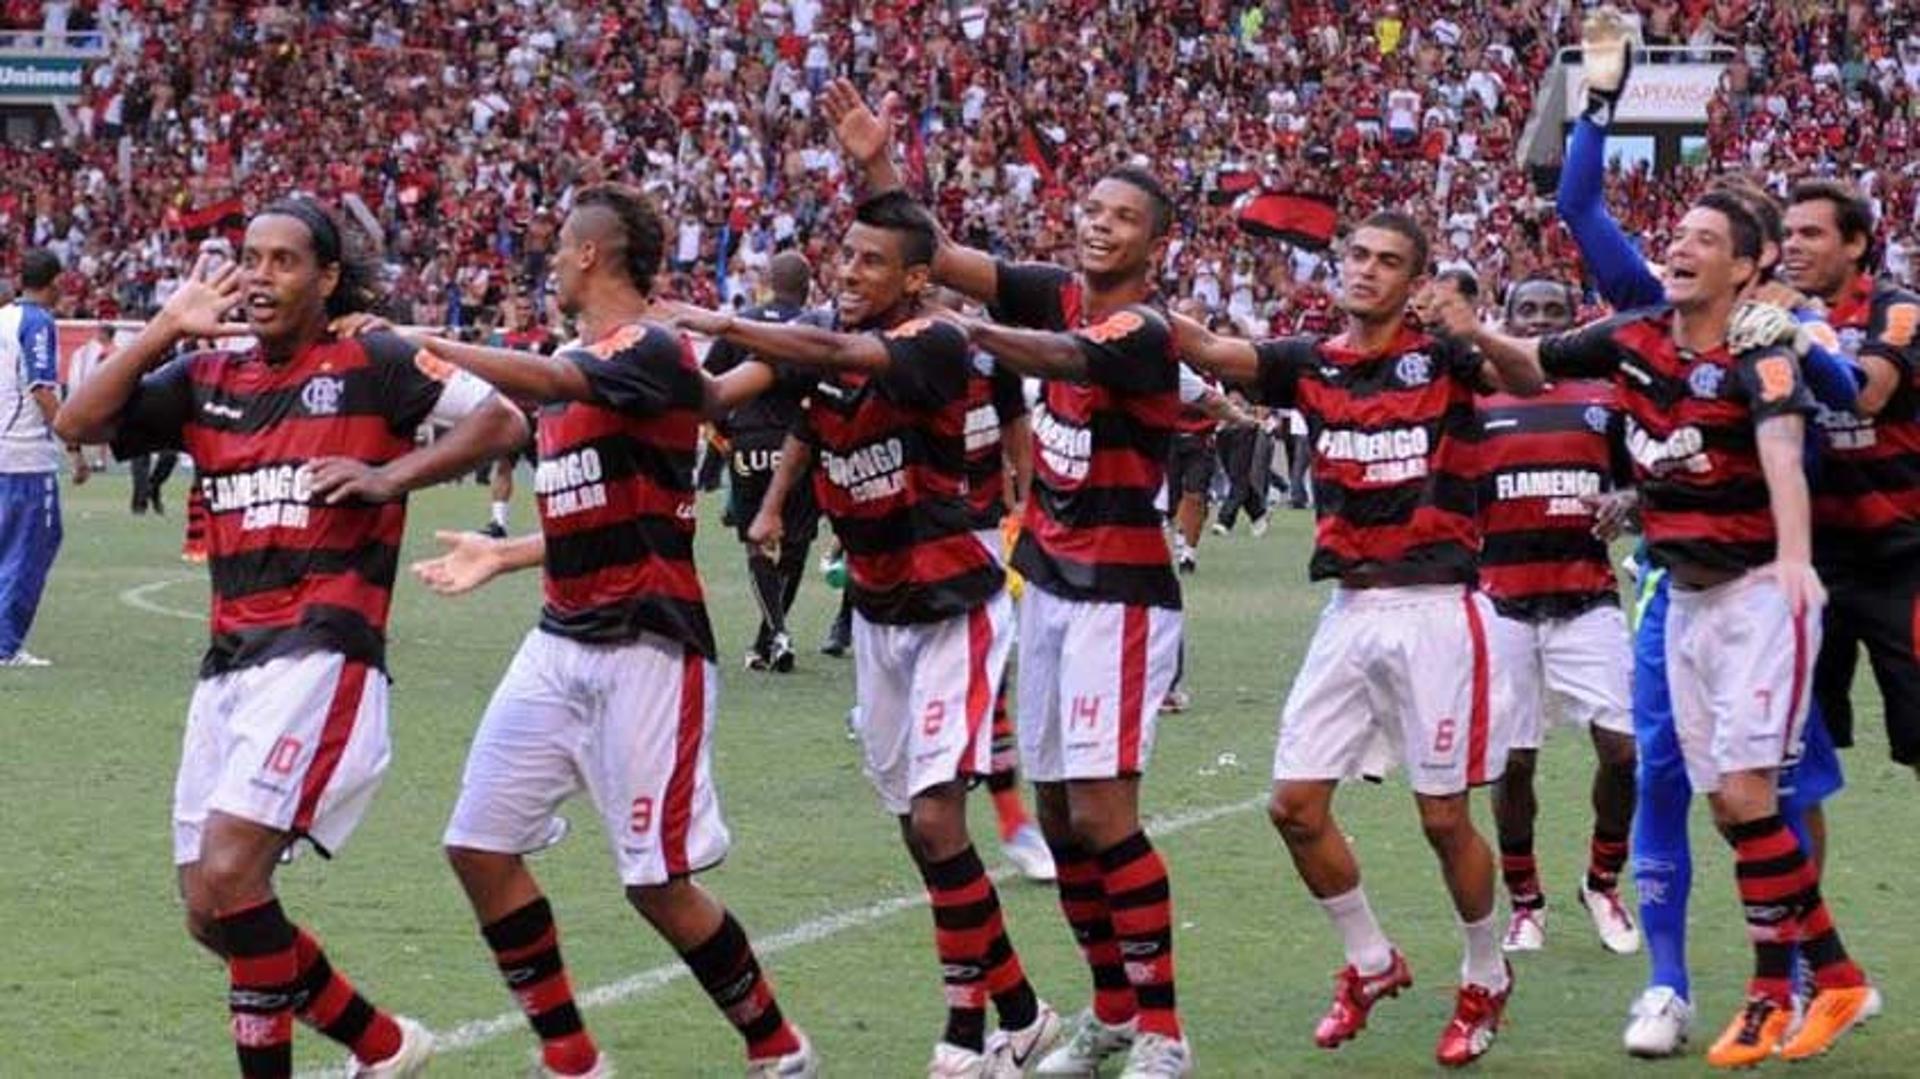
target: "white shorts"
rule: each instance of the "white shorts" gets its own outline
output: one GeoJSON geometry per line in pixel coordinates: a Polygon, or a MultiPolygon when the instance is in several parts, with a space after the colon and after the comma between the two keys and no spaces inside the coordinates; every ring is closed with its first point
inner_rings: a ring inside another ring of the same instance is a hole
{"type": "Polygon", "coordinates": [[[1672,587],[1666,623],[1666,654],[1675,725],[1689,780],[1697,793],[1717,792],[1724,773],[1782,768],[1796,762],[1801,752],[1809,706],[1812,665],[1821,645],[1822,612],[1817,608],[1793,616],[1778,586],[1768,577],[1753,573],[1704,591],[1672,587]]]}
{"type": "Polygon", "coordinates": [[[1511,749],[1537,750],[1542,746],[1549,723],[1548,706],[1551,699],[1560,720],[1574,726],[1633,735],[1630,698],[1631,642],[1624,614],[1617,605],[1600,605],[1571,618],[1526,622],[1494,613],[1487,628],[1494,667],[1507,682],[1513,704],[1511,749]]]}
{"type": "Polygon", "coordinates": [[[492,698],[471,746],[459,796],[443,841],[448,845],[499,853],[520,854],[543,846],[556,808],[584,788],[602,818],[622,883],[631,886],[655,885],[714,866],[726,855],[730,841],[711,776],[711,743],[718,683],[714,664],[694,650],[653,634],[620,646],[587,644],[535,629],[527,635],[492,698]]]}
{"type": "Polygon", "coordinates": [[[1334,780],[1383,775],[1396,757],[1406,765],[1415,792],[1446,797],[1498,779],[1504,770],[1511,731],[1508,691],[1494,669],[1485,626],[1494,616],[1486,596],[1455,584],[1368,589],[1336,589],[1320,620],[1282,712],[1274,765],[1274,780],[1334,780]]]}
{"type": "Polygon", "coordinates": [[[895,816],[908,813],[912,798],[937,785],[992,773],[992,713],[1011,644],[1012,605],[1004,590],[976,609],[935,623],[911,625],[875,624],[855,612],[852,623],[857,699],[853,723],[864,752],[864,768],[885,810],[895,816]]]}
{"type": "Polygon", "coordinates": [[[1149,606],[1067,600],[1029,583],[1020,603],[1018,637],[1019,670],[1017,723],[1021,762],[1031,782],[1050,782],[1142,775],[1151,756],[1160,704],[1175,681],[1183,625],[1181,611],[1149,606]]]}
{"type": "Polygon", "coordinates": [[[208,813],[215,811],[307,838],[326,855],[339,851],[363,817],[389,765],[388,678],[383,672],[336,652],[317,651],[275,659],[200,681],[192,697],[173,803],[175,864],[186,865],[200,860],[202,834],[208,813]]]}

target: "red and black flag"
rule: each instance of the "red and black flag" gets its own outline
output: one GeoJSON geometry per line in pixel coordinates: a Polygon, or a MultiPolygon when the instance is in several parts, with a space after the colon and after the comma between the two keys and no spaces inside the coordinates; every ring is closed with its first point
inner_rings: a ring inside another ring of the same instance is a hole
{"type": "Polygon", "coordinates": [[[1222,206],[1231,204],[1243,196],[1257,189],[1259,185],[1259,174],[1249,170],[1234,170],[1220,173],[1217,178],[1216,185],[1207,198],[1211,205],[1222,206]]]}
{"type": "Polygon", "coordinates": [[[1249,195],[1242,200],[1236,212],[1236,221],[1241,230],[1250,235],[1282,240],[1296,246],[1317,250],[1329,247],[1334,237],[1338,221],[1337,202],[1331,195],[1284,191],[1265,191],[1249,195]]]}
{"type": "Polygon", "coordinates": [[[1044,187],[1056,186],[1058,179],[1059,147],[1035,126],[1032,118],[1022,119],[1019,135],[1019,148],[1022,155],[1039,173],[1044,187]]]}
{"type": "Polygon", "coordinates": [[[178,214],[176,224],[190,239],[197,242],[214,237],[225,237],[237,247],[245,233],[246,217],[244,205],[238,197],[231,197],[193,210],[182,211],[178,214]]]}

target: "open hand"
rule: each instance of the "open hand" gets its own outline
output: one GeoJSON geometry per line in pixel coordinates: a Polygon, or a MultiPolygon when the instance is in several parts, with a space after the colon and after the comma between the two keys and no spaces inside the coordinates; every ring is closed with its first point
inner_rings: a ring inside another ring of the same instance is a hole
{"type": "Polygon", "coordinates": [[[485,583],[500,572],[502,564],[497,551],[499,542],[477,532],[436,531],[435,538],[446,550],[436,558],[417,561],[410,566],[414,575],[432,591],[442,595],[458,595],[472,590],[485,583]]]}
{"type": "Polygon", "coordinates": [[[191,272],[170,297],[159,313],[159,318],[168,321],[177,337],[211,339],[249,335],[253,331],[247,324],[226,321],[228,317],[242,301],[242,290],[239,266],[231,262],[218,262],[207,255],[201,255],[191,272]]]}
{"type": "Polygon", "coordinates": [[[888,150],[899,105],[898,95],[888,94],[882,101],[879,115],[871,110],[852,83],[845,79],[837,79],[824,89],[819,100],[838,142],[853,160],[862,164],[882,158],[888,150]]]}

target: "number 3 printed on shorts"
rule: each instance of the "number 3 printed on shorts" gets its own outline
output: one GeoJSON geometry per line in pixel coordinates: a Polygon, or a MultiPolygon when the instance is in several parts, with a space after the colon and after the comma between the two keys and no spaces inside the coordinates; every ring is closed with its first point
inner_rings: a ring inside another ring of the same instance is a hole
{"type": "Polygon", "coordinates": [[[1457,724],[1455,719],[1451,717],[1440,719],[1435,727],[1432,749],[1435,754],[1444,755],[1452,752],[1455,745],[1457,724]]]}
{"type": "Polygon", "coordinates": [[[636,834],[644,834],[650,831],[654,816],[654,799],[649,796],[641,796],[632,802],[630,817],[630,828],[636,834]]]}

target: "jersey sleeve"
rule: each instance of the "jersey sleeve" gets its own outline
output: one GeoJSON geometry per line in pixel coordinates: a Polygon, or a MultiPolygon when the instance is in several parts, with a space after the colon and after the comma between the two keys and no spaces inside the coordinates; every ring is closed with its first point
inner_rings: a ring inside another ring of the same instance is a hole
{"type": "Polygon", "coordinates": [[[1739,357],[1736,367],[1736,376],[1756,426],[1776,416],[1811,413],[1815,406],[1803,373],[1790,350],[1778,347],[1754,350],[1739,357]]]}
{"type": "Polygon", "coordinates": [[[999,421],[1002,426],[1028,414],[1029,408],[1027,403],[1022,379],[1017,373],[1003,365],[995,364],[989,376],[991,401],[999,421]]]}
{"type": "Polygon", "coordinates": [[[111,448],[118,459],[126,459],[157,451],[183,449],[183,431],[193,414],[194,404],[190,373],[191,357],[180,357],[143,376],[121,411],[111,448]]]}
{"type": "MultiPolygon", "coordinates": [[[[497,391],[489,384],[467,371],[455,369],[445,379],[442,391],[425,421],[434,427],[451,427],[471,415],[497,396],[497,391]]],[[[419,357],[425,358],[429,355],[422,352],[419,357]]]]}
{"type": "Polygon", "coordinates": [[[1920,376],[1920,297],[1904,292],[1897,292],[1882,298],[1876,298],[1865,338],[1860,347],[1861,354],[1876,356],[1894,365],[1900,372],[1900,386],[1913,387],[1920,376]]]}
{"type": "Polygon", "coordinates": [[[1539,360],[1549,378],[1611,379],[1622,358],[1622,349],[1616,338],[1617,331],[1631,318],[1616,316],[1565,332],[1546,336],[1539,340],[1539,360]]]}
{"type": "Polygon", "coordinates": [[[1313,339],[1305,337],[1292,337],[1256,342],[1257,372],[1255,381],[1244,388],[1251,403],[1280,408],[1296,408],[1300,374],[1317,360],[1317,346],[1313,339]]]}
{"type": "Polygon", "coordinates": [[[915,319],[876,334],[889,357],[888,367],[877,377],[888,396],[897,403],[912,408],[933,409],[964,396],[969,368],[969,346],[964,332],[949,322],[933,319],[915,319]]]}
{"type": "Polygon", "coordinates": [[[1086,363],[1088,381],[1127,396],[1143,396],[1178,389],[1178,361],[1175,355],[1171,329],[1163,317],[1143,305],[1130,305],[1110,315],[1100,323],[1073,332],[1086,363]]]}
{"type": "Polygon", "coordinates": [[[1050,330],[1067,329],[1067,315],[1062,297],[1073,276],[1064,268],[1045,263],[1015,263],[996,261],[997,292],[989,311],[995,320],[1013,326],[1050,330]]]}
{"type": "Polygon", "coordinates": [[[27,389],[57,386],[59,382],[57,336],[56,324],[51,314],[39,307],[23,305],[23,316],[20,323],[19,342],[25,369],[25,385],[27,389]]]}
{"type": "Polygon", "coordinates": [[[665,329],[657,326],[632,324],[593,346],[564,350],[561,357],[575,364],[587,378],[594,403],[631,416],[651,416],[679,407],[700,407],[703,399],[703,386],[684,342],[665,329]]]}
{"type": "Polygon", "coordinates": [[[1793,312],[1797,321],[1806,328],[1812,341],[1801,366],[1811,392],[1819,403],[1836,410],[1852,411],[1857,407],[1858,394],[1864,383],[1864,374],[1858,366],[1841,352],[1837,337],[1821,311],[1802,307],[1793,312]]]}
{"type": "Polygon", "coordinates": [[[390,430],[398,434],[410,435],[426,422],[438,404],[454,369],[448,364],[420,350],[396,334],[375,332],[356,339],[374,367],[381,390],[380,397],[381,407],[390,430]]]}

